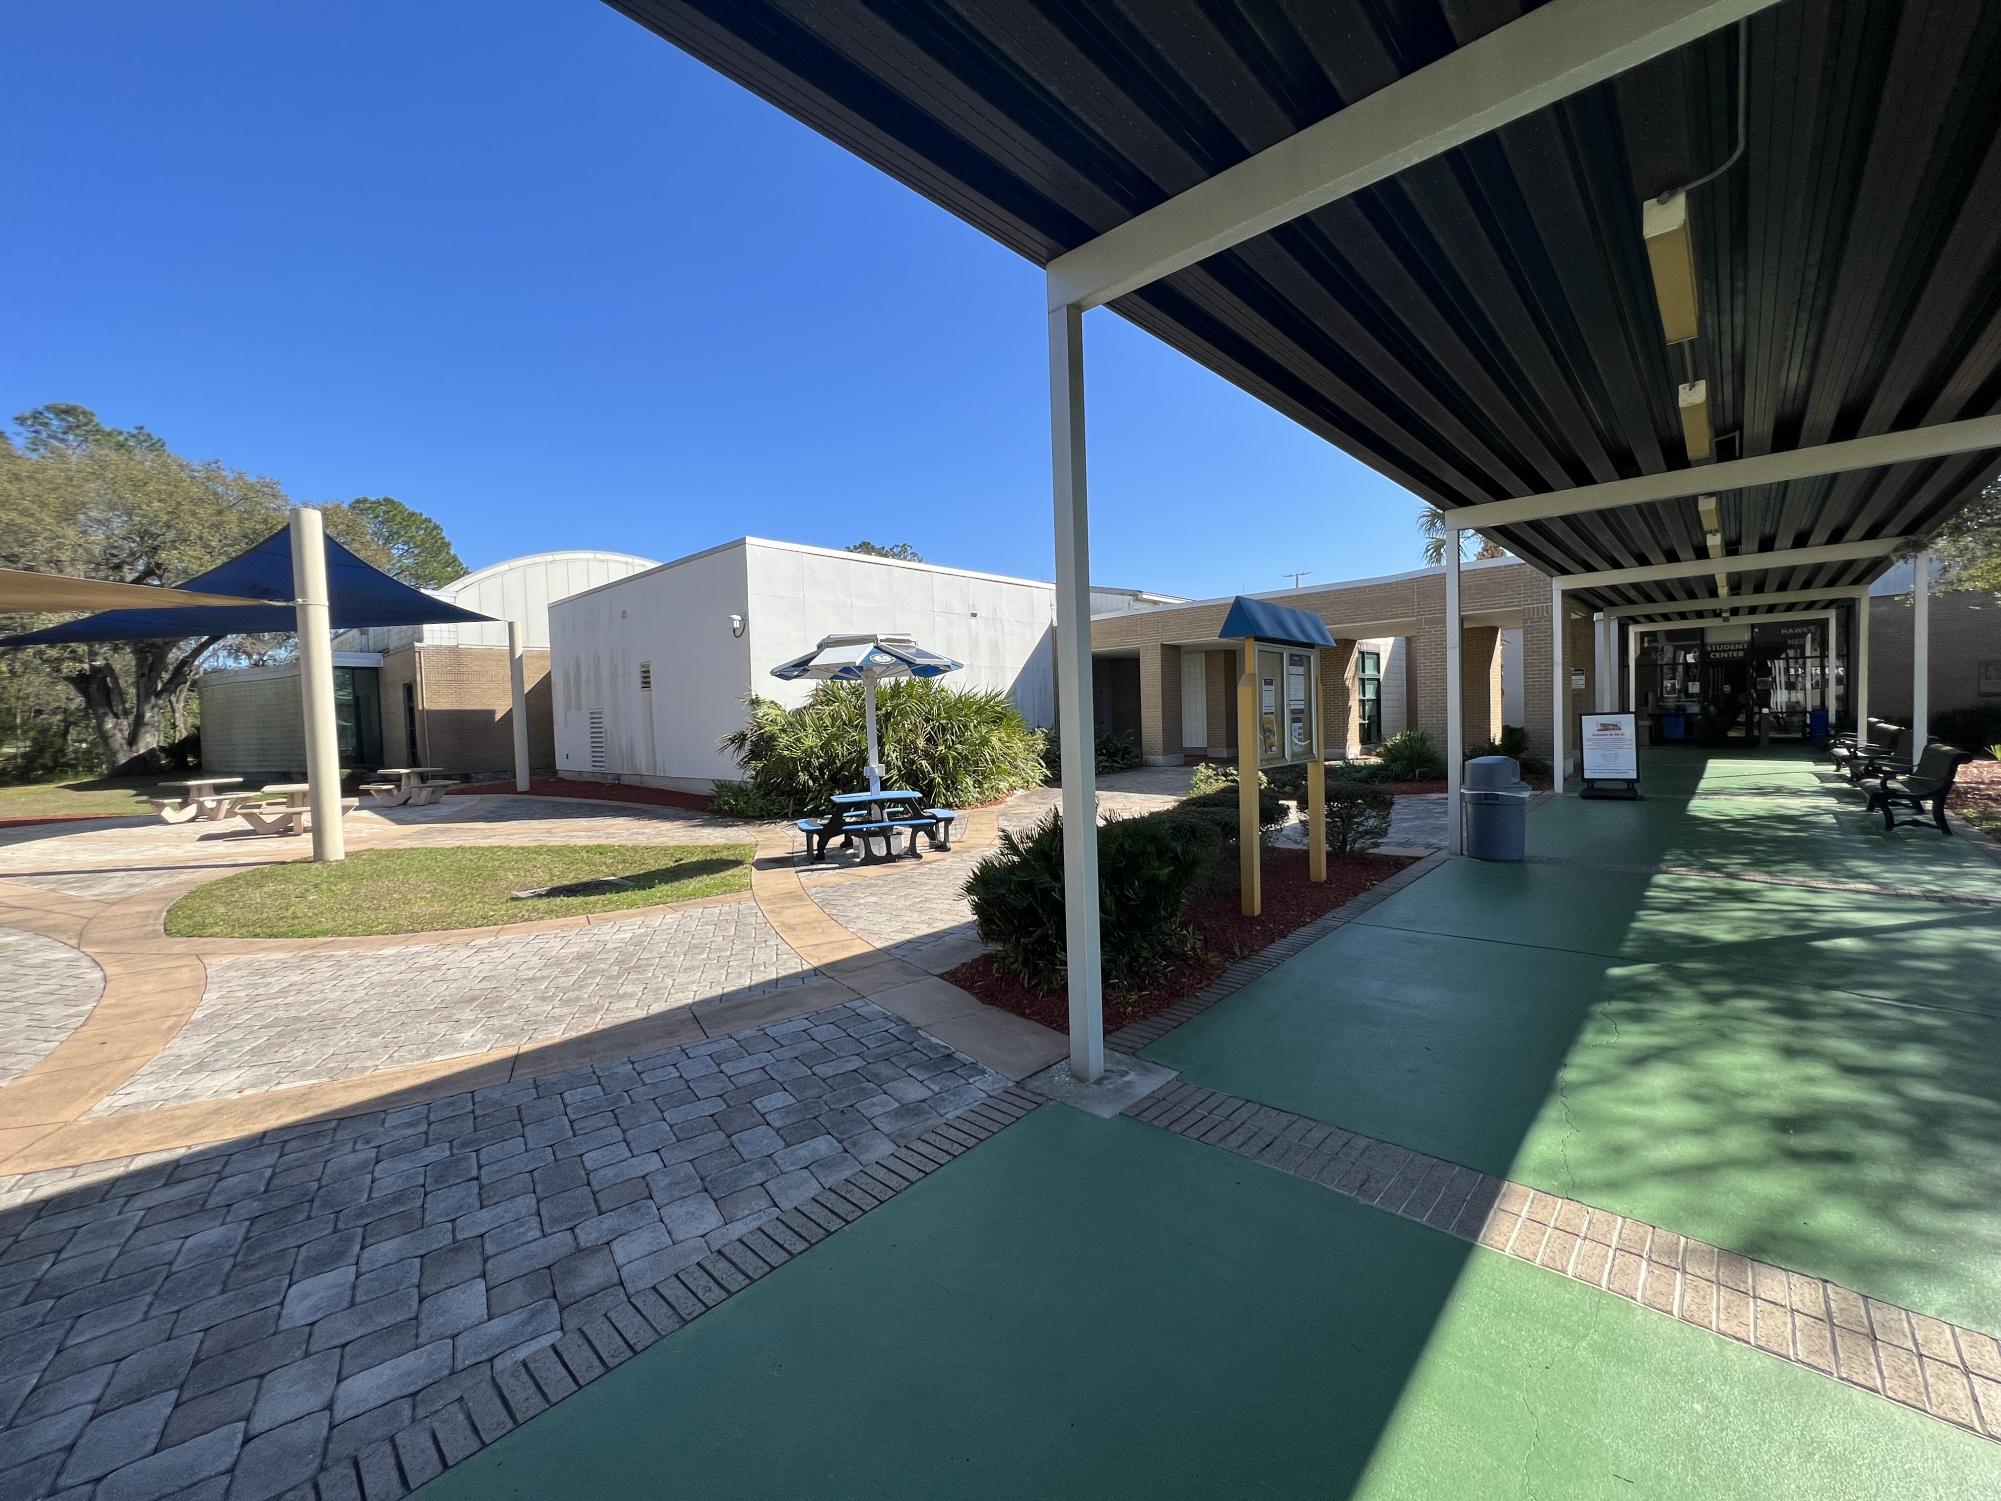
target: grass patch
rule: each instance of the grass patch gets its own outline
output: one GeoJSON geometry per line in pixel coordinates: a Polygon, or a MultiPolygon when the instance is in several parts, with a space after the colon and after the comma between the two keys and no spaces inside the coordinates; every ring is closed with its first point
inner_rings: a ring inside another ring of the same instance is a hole
{"type": "Polygon", "coordinates": [[[392,934],[491,926],[644,907],[748,890],[754,845],[601,845],[473,846],[360,852],[337,864],[287,863],[239,873],[193,890],[168,909],[164,928],[171,937],[318,937],[392,934]],[[510,900],[513,891],[612,876],[634,881],[633,888],[580,897],[510,900]]]}
{"type": "MultiPolygon", "coordinates": [[[[150,814],[152,810],[148,801],[159,785],[158,777],[100,778],[0,786],[0,820],[69,816],[107,817],[150,814]]],[[[176,796],[183,789],[172,789],[176,796]]]]}

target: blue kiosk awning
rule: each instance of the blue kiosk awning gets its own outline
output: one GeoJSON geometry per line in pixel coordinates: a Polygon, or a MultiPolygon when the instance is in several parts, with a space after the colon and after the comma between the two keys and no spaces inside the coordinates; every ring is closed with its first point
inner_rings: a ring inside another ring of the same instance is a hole
{"type": "MultiPolygon", "coordinates": [[[[182,590],[244,599],[241,605],[216,604],[178,608],[145,608],[108,611],[0,640],[0,646],[169,639],[199,636],[289,632],[296,630],[291,535],[287,526],[233,559],[181,584],[182,590]]],[[[486,621],[490,618],[458,607],[390,577],[329,537],[325,542],[331,629],[340,630],[377,626],[486,621]]]]}
{"type": "Polygon", "coordinates": [[[1304,647],[1331,647],[1337,644],[1322,618],[1311,612],[1246,596],[1238,596],[1232,602],[1218,634],[1223,640],[1238,640],[1248,637],[1275,644],[1304,647]]]}

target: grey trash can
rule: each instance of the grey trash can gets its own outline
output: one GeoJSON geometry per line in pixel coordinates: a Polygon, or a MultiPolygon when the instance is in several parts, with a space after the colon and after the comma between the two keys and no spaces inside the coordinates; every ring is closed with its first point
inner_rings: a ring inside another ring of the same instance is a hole
{"type": "Polygon", "coordinates": [[[1519,763],[1512,758],[1498,755],[1473,758],[1466,763],[1462,788],[1467,854],[1473,858],[1495,861],[1519,861],[1524,858],[1526,809],[1532,791],[1521,782],[1519,763]]]}

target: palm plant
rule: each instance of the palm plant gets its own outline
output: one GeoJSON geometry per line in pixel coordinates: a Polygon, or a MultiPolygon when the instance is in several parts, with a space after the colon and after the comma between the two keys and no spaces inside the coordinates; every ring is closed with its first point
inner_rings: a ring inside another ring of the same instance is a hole
{"type": "MultiPolygon", "coordinates": [[[[1426,566],[1441,567],[1446,559],[1447,536],[1449,530],[1445,514],[1439,508],[1426,505],[1420,512],[1417,525],[1424,538],[1423,554],[1426,566]]],[[[1461,531],[1461,560],[1489,560],[1506,556],[1506,550],[1498,542],[1476,533],[1471,534],[1461,531]]]]}

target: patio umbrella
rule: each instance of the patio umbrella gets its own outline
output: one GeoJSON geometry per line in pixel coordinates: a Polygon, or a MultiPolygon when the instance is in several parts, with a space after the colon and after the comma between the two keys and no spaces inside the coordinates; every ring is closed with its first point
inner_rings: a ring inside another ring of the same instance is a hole
{"type": "Polygon", "coordinates": [[[877,683],[883,679],[908,677],[931,678],[962,669],[961,663],[919,647],[910,636],[900,634],[826,635],[813,651],[773,668],[772,675],[782,680],[859,681],[864,685],[867,738],[869,792],[881,792],[881,773],[877,716],[877,683]]]}

